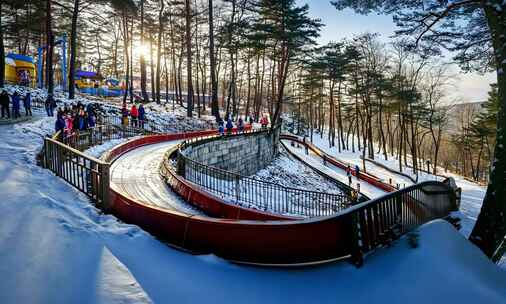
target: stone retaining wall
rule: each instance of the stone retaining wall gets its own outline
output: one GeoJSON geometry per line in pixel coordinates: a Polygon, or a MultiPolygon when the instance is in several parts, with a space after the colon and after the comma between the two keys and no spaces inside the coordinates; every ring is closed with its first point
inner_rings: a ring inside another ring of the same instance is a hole
{"type": "Polygon", "coordinates": [[[182,151],[185,156],[193,160],[203,164],[235,173],[246,176],[254,174],[268,165],[274,158],[278,152],[279,136],[280,128],[277,128],[273,131],[267,130],[262,132],[248,133],[238,135],[224,136],[220,138],[215,138],[208,141],[204,141],[198,142],[186,148],[182,151]]]}

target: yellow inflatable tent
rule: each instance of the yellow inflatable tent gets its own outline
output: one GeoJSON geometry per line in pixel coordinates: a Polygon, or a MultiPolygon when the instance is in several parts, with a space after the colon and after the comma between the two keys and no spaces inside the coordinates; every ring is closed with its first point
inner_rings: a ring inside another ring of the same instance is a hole
{"type": "Polygon", "coordinates": [[[5,81],[8,83],[22,85],[26,86],[35,87],[36,83],[36,67],[34,63],[32,58],[28,56],[10,53],[5,58],[5,81]]]}

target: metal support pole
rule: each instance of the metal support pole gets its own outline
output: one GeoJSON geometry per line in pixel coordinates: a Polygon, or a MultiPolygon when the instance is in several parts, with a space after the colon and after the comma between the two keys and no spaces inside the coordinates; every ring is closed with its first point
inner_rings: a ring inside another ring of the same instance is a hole
{"type": "Polygon", "coordinates": [[[37,76],[37,84],[38,88],[42,89],[43,87],[43,70],[42,72],[43,66],[43,52],[45,48],[43,47],[39,47],[38,49],[37,76]]]}
{"type": "Polygon", "coordinates": [[[240,190],[241,192],[240,185],[240,178],[237,174],[235,181],[236,202],[238,203],[240,199],[240,190]]]}
{"type": "Polygon", "coordinates": [[[64,33],[61,39],[62,41],[62,57],[61,61],[62,71],[62,81],[63,91],[67,91],[67,57],[66,53],[67,45],[67,35],[68,34],[64,33]]]}

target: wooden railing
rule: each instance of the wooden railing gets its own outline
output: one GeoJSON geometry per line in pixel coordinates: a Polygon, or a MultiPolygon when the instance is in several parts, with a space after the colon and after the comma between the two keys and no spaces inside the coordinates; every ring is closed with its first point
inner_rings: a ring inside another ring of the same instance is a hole
{"type": "Polygon", "coordinates": [[[84,150],[109,140],[125,138],[140,135],[153,134],[154,132],[147,130],[138,128],[128,124],[125,125],[121,124],[121,120],[100,116],[97,121],[98,126],[81,131],[75,131],[69,135],[62,131],[57,132],[51,137],[45,137],[42,158],[43,166],[59,176],[85,194],[101,208],[107,210],[109,207],[109,172],[110,164],[83,153],[84,150]]]}
{"type": "Polygon", "coordinates": [[[444,183],[435,181],[427,181],[393,192],[389,193],[383,196],[354,206],[345,211],[346,214],[351,214],[354,220],[354,228],[357,247],[351,249],[352,254],[357,262],[361,264],[362,254],[372,251],[381,246],[388,244],[402,235],[429,221],[440,218],[441,219],[449,217],[452,211],[458,211],[458,202],[455,189],[444,183]]]}
{"type": "Polygon", "coordinates": [[[45,167],[87,195],[100,207],[106,209],[109,203],[109,164],[87,155],[53,138],[45,138],[43,151],[44,157],[43,163],[45,167]]]}

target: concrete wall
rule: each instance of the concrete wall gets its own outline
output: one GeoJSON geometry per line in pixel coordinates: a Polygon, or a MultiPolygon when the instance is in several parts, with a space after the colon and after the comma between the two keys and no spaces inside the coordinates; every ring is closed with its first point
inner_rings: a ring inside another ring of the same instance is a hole
{"type": "Polygon", "coordinates": [[[200,142],[188,147],[182,151],[184,155],[191,159],[203,164],[246,176],[254,174],[265,167],[271,162],[278,152],[279,136],[280,129],[278,128],[271,132],[270,130],[262,132],[241,134],[239,135],[226,136],[216,139],[200,142]]]}

